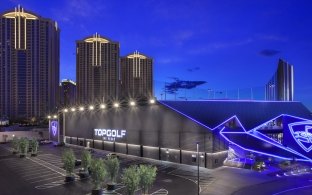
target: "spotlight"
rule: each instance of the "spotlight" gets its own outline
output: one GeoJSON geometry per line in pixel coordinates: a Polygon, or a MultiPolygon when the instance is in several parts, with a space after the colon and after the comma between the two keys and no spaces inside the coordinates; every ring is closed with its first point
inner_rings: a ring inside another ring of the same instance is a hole
{"type": "Polygon", "coordinates": [[[74,112],[77,110],[75,108],[71,108],[71,111],[74,112]]]}
{"type": "Polygon", "coordinates": [[[53,118],[56,119],[57,117],[57,115],[54,115],[53,118]]]}
{"type": "Polygon", "coordinates": [[[155,100],[154,99],[150,99],[150,103],[153,104],[155,103],[155,100]]]}
{"type": "Polygon", "coordinates": [[[114,103],[114,107],[118,108],[119,107],[119,103],[115,102],[117,103],[114,103]]]}
{"type": "Polygon", "coordinates": [[[103,105],[102,103],[100,106],[101,109],[104,109],[105,107],[104,103],[103,105]]]}
{"type": "Polygon", "coordinates": [[[82,111],[84,110],[84,107],[80,107],[79,110],[82,111]]]}
{"type": "Polygon", "coordinates": [[[135,106],[136,105],[134,101],[131,101],[130,104],[131,106],[135,106]]]}
{"type": "Polygon", "coordinates": [[[90,105],[89,108],[89,110],[94,110],[94,106],[92,105],[90,105]]]}
{"type": "Polygon", "coordinates": [[[50,115],[46,117],[49,119],[52,117],[50,115]]]}
{"type": "Polygon", "coordinates": [[[64,112],[68,112],[68,109],[64,109],[64,112]]]}

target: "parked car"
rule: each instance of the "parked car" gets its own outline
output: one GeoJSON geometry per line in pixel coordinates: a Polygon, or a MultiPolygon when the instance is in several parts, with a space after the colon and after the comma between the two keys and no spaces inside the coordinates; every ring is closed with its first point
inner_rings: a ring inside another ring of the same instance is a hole
{"type": "Polygon", "coordinates": [[[105,156],[108,158],[115,158],[119,159],[119,156],[115,153],[110,153],[105,156]]]}
{"type": "Polygon", "coordinates": [[[52,142],[52,141],[45,139],[41,140],[38,140],[39,144],[42,145],[47,144],[51,144],[52,142]]]}

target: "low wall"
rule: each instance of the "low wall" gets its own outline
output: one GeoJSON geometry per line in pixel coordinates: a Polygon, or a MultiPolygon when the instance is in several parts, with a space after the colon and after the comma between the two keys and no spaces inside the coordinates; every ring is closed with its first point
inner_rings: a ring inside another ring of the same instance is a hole
{"type": "Polygon", "coordinates": [[[49,139],[48,129],[32,129],[34,130],[26,131],[12,131],[0,132],[0,143],[11,141],[14,137],[20,138],[25,137],[29,138],[44,139],[49,139]],[[41,132],[43,133],[40,133],[41,132]]]}

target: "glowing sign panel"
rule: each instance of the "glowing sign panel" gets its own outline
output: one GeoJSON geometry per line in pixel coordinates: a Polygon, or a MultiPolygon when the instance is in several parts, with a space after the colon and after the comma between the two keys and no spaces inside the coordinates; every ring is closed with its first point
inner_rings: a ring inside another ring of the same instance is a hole
{"type": "Polygon", "coordinates": [[[108,129],[94,129],[94,135],[97,136],[101,136],[104,140],[115,141],[116,138],[123,138],[126,134],[126,130],[122,130],[108,129]]]}
{"type": "Polygon", "coordinates": [[[58,127],[58,122],[56,121],[52,121],[51,124],[51,128],[53,136],[56,136],[58,127]]]}
{"type": "Polygon", "coordinates": [[[303,121],[301,122],[297,122],[288,124],[290,131],[293,137],[300,147],[306,151],[306,152],[310,152],[312,149],[312,121],[303,121]]]}

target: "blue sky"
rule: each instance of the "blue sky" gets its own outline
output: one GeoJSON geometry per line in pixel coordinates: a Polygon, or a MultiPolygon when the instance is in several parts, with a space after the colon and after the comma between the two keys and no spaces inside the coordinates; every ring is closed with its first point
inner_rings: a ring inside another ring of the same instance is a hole
{"type": "MultiPolygon", "coordinates": [[[[203,90],[212,89],[243,89],[263,87],[276,70],[278,58],[282,58],[295,66],[295,99],[304,102],[312,111],[312,83],[310,75],[312,71],[312,13],[312,1],[304,0],[220,0],[216,1],[208,0],[139,0],[133,1],[123,0],[59,0],[47,1],[25,0],[0,0],[0,9],[4,11],[12,8],[18,4],[22,5],[26,10],[30,10],[40,15],[57,21],[61,30],[61,79],[66,78],[75,80],[75,41],[91,35],[96,32],[113,40],[120,42],[121,56],[132,52],[136,50],[154,58],[154,76],[157,86],[161,83],[172,81],[171,76],[184,80],[206,80],[207,84],[197,87],[203,90]]],[[[156,89],[157,96],[160,90],[156,89]]]]}

